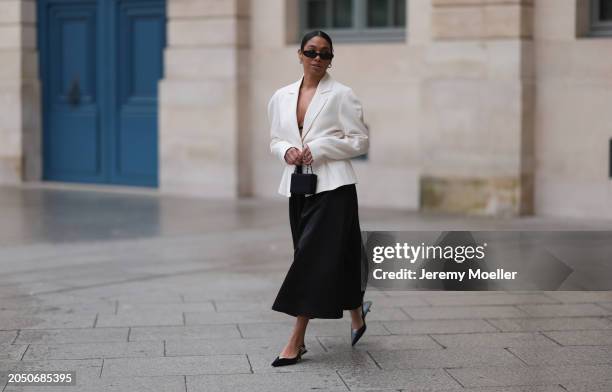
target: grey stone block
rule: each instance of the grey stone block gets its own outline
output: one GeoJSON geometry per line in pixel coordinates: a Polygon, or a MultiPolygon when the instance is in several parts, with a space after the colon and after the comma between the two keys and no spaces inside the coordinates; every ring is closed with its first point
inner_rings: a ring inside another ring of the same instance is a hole
{"type": "MultiPolygon", "coordinates": [[[[428,306],[429,304],[424,297],[415,295],[411,296],[408,295],[404,296],[394,296],[388,297],[380,295],[369,299],[373,302],[373,310],[382,308],[391,307],[405,307],[424,306],[428,306]]],[[[368,297],[368,292],[366,292],[365,297],[368,297]]],[[[368,300],[367,298],[364,300],[368,300]]]]}
{"type": "Polygon", "coordinates": [[[30,345],[29,349],[24,357],[24,360],[64,359],[85,359],[102,358],[135,357],[164,356],[164,351],[163,342],[116,342],[94,343],[83,343],[56,345],[30,345]]]}
{"type": "Polygon", "coordinates": [[[360,371],[349,372],[344,370],[338,372],[351,391],[356,390],[367,390],[385,388],[390,388],[405,389],[409,391],[435,391],[460,390],[460,385],[442,369],[411,369],[407,370],[375,371],[364,372],[360,371]]]}
{"type": "Polygon", "coordinates": [[[93,327],[96,316],[96,312],[83,313],[85,314],[62,311],[50,311],[40,312],[32,314],[24,313],[18,310],[7,310],[5,311],[0,311],[0,329],[8,330],[15,329],[37,329],[60,328],[89,328],[93,327]]]}
{"type": "Polygon", "coordinates": [[[21,330],[16,343],[49,344],[80,343],[103,342],[108,342],[127,341],[128,333],[128,328],[86,328],[82,329],[59,329],[37,330],[21,330]]]}
{"type": "Polygon", "coordinates": [[[259,311],[261,312],[270,310],[272,305],[269,299],[267,300],[256,301],[245,299],[244,301],[228,300],[215,300],[214,303],[215,307],[218,312],[255,312],[259,311]]]}
{"type": "MultiPolygon", "coordinates": [[[[11,371],[46,371],[50,370],[63,371],[76,371],[77,383],[79,378],[90,378],[99,377],[100,372],[102,365],[102,359],[97,359],[95,360],[55,360],[33,361],[0,361],[0,373],[11,371]]],[[[7,379],[5,375],[0,375],[0,385],[4,385],[6,383],[7,379]]]]}
{"type": "Polygon", "coordinates": [[[532,294],[520,294],[497,292],[446,292],[435,295],[424,297],[425,301],[434,306],[458,306],[481,305],[508,305],[531,304],[536,304],[559,303],[559,301],[545,295],[536,293],[532,294]]]}
{"type": "Polygon", "coordinates": [[[466,349],[471,349],[475,347],[520,347],[524,346],[551,347],[558,347],[556,343],[539,333],[525,332],[497,332],[493,333],[452,334],[431,334],[433,338],[445,347],[460,347],[466,349]]]}
{"type": "Polygon", "coordinates": [[[240,333],[236,325],[231,324],[225,325],[218,325],[174,326],[162,327],[136,327],[131,329],[130,336],[130,341],[158,340],[156,341],[167,340],[196,339],[207,339],[240,338],[240,333]]]}
{"type": "MultiPolygon", "coordinates": [[[[441,346],[430,337],[426,335],[396,335],[382,336],[369,334],[369,328],[365,333],[358,343],[359,350],[394,350],[417,349],[441,349],[441,346]]],[[[337,336],[323,337],[317,338],[329,351],[346,350],[354,350],[350,343],[350,335],[341,337],[337,336]]]]}
{"type": "Polygon", "coordinates": [[[610,392],[610,382],[599,382],[601,383],[593,382],[595,383],[590,382],[576,383],[570,382],[566,382],[562,384],[565,391],[572,392],[610,392]]]}
{"type": "Polygon", "coordinates": [[[247,373],[251,372],[249,363],[245,355],[209,355],[207,356],[165,357],[157,358],[128,358],[108,359],[104,361],[104,367],[102,373],[103,378],[134,376],[186,375],[247,373]]]}
{"type": "Polygon", "coordinates": [[[596,317],[551,317],[549,318],[541,318],[487,319],[493,325],[503,331],[513,332],[542,331],[581,330],[604,329],[612,329],[612,322],[606,318],[596,317]]]}
{"type": "Polygon", "coordinates": [[[122,314],[154,312],[160,313],[167,312],[171,314],[178,312],[216,312],[212,302],[174,303],[141,303],[119,302],[117,309],[117,314],[121,315],[122,314]]]}
{"type": "Polygon", "coordinates": [[[607,310],[612,311],[612,302],[601,302],[596,304],[601,307],[602,307],[607,310]]]}
{"type": "Polygon", "coordinates": [[[208,324],[250,323],[265,323],[278,321],[280,322],[294,319],[290,316],[279,312],[269,311],[253,312],[199,312],[195,313],[187,312],[185,314],[185,320],[187,325],[208,324]]]}
{"type": "Polygon", "coordinates": [[[525,317],[527,314],[513,306],[442,306],[438,307],[403,307],[402,309],[415,319],[469,319],[492,318],[500,318],[525,317]]]}
{"type": "Polygon", "coordinates": [[[96,326],[99,327],[144,326],[178,326],[183,325],[183,314],[180,310],[170,311],[163,311],[153,310],[151,311],[139,311],[125,312],[117,315],[109,314],[100,314],[96,326]]]}
{"type": "Polygon", "coordinates": [[[459,320],[421,320],[399,321],[388,321],[383,323],[386,329],[393,334],[403,335],[410,334],[448,333],[461,333],[484,332],[495,332],[498,330],[490,324],[483,320],[459,320]]]}
{"type": "MultiPolygon", "coordinates": [[[[166,341],[166,356],[210,355],[217,354],[251,354],[258,353],[270,355],[277,355],[287,342],[277,338],[253,338],[249,339],[235,338],[227,339],[205,339],[183,340],[170,340],[166,341]]],[[[324,350],[315,338],[306,338],[305,343],[309,353],[323,352],[324,350]]]]}
{"type": "Polygon", "coordinates": [[[517,307],[532,316],[541,317],[560,317],[567,316],[571,317],[578,316],[607,316],[612,315],[612,311],[603,308],[594,304],[550,304],[546,305],[519,305],[517,307]]]}
{"type": "Polygon", "coordinates": [[[605,302],[612,302],[612,291],[553,291],[551,292],[546,292],[546,295],[559,301],[563,303],[582,303],[605,302]]]}
{"type": "Polygon", "coordinates": [[[517,386],[562,384],[566,382],[576,382],[595,383],[612,382],[612,366],[608,365],[591,365],[585,366],[576,365],[572,366],[559,366],[549,367],[545,366],[529,367],[493,367],[471,368],[447,369],[448,372],[459,382],[466,387],[505,386],[517,386]]]}
{"type": "Polygon", "coordinates": [[[564,346],[585,345],[612,345],[612,328],[611,330],[565,331],[559,331],[545,332],[543,333],[557,342],[564,346]]]}
{"type": "Polygon", "coordinates": [[[45,387],[40,386],[24,387],[7,387],[4,392],[104,392],[185,392],[185,381],[183,376],[127,377],[108,379],[101,379],[96,376],[91,378],[81,377],[77,376],[77,385],[64,387],[53,386],[45,387]]]}
{"type": "Polygon", "coordinates": [[[384,370],[407,369],[436,368],[463,367],[496,366],[520,366],[524,364],[516,357],[502,348],[487,348],[479,347],[468,350],[461,348],[457,348],[430,350],[407,350],[385,351],[370,351],[370,353],[375,360],[384,370]]]}
{"type": "Polygon", "coordinates": [[[254,373],[285,372],[320,372],[334,370],[344,370],[353,372],[373,370],[378,370],[377,366],[370,356],[364,351],[357,350],[347,351],[321,352],[312,352],[308,351],[303,357],[298,366],[272,367],[271,364],[281,350],[266,354],[249,354],[248,357],[253,369],[254,373]]]}
{"type": "Polygon", "coordinates": [[[566,390],[561,387],[557,385],[551,385],[547,386],[535,386],[513,387],[493,387],[477,388],[473,388],[463,389],[464,392],[566,392],[566,390]]]}
{"type": "Polygon", "coordinates": [[[13,342],[17,336],[17,331],[0,331],[0,344],[6,343],[10,343],[9,344],[13,342]]]}
{"type": "MultiPolygon", "coordinates": [[[[295,322],[290,322],[267,323],[253,323],[239,324],[239,327],[242,332],[243,337],[247,338],[262,337],[278,337],[281,339],[287,339],[290,335],[295,322]]],[[[306,332],[306,336],[310,337],[319,336],[350,336],[350,322],[347,320],[334,321],[322,320],[312,320],[308,325],[306,332]]],[[[383,326],[381,322],[372,321],[367,323],[368,327],[368,334],[373,335],[391,335],[383,326]]]]}
{"type": "Polygon", "coordinates": [[[546,365],[544,366],[561,365],[568,365],[581,364],[585,365],[608,364],[612,364],[612,346],[570,346],[568,347],[520,347],[510,348],[509,350],[529,365],[533,366],[546,365]]]}
{"type": "Polygon", "coordinates": [[[328,372],[314,372],[271,373],[249,374],[219,375],[209,375],[187,376],[186,384],[188,392],[257,392],[280,391],[288,391],[303,392],[316,390],[335,391],[348,391],[342,380],[335,372],[326,371],[328,372]]]}
{"type": "Polygon", "coordinates": [[[28,346],[26,345],[13,345],[6,343],[0,343],[0,360],[20,360],[22,357],[28,346]]]}

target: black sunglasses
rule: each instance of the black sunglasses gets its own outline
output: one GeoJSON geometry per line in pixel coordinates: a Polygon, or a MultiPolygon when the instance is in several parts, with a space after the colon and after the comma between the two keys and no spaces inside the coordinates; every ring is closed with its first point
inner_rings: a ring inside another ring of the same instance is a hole
{"type": "Polygon", "coordinates": [[[306,57],[311,58],[316,58],[318,54],[322,60],[330,60],[334,57],[333,53],[329,52],[317,52],[314,50],[307,50],[303,51],[303,53],[306,57]]]}

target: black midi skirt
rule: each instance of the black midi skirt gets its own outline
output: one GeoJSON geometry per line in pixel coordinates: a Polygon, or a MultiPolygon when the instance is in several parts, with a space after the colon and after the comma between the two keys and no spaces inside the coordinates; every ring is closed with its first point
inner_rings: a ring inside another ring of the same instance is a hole
{"type": "Polygon", "coordinates": [[[289,214],[294,250],[293,260],[271,309],[294,316],[304,316],[310,318],[335,319],[343,318],[343,310],[355,309],[361,305],[367,281],[367,261],[365,257],[358,215],[358,204],[355,184],[350,184],[308,196],[292,194],[289,199],[289,214]]]}

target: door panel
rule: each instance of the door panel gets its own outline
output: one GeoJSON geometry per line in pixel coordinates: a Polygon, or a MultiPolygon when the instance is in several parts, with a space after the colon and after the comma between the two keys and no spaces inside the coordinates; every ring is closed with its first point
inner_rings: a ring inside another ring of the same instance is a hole
{"type": "Polygon", "coordinates": [[[132,182],[141,180],[144,184],[157,185],[153,170],[157,171],[158,160],[157,141],[157,84],[162,75],[162,49],[165,45],[165,25],[164,4],[158,1],[144,1],[124,0],[119,3],[118,12],[117,38],[118,56],[117,60],[118,92],[117,112],[118,122],[116,137],[117,142],[116,159],[117,176],[123,180],[132,182]]]}
{"type": "Polygon", "coordinates": [[[47,71],[49,76],[45,91],[47,123],[54,132],[45,139],[45,164],[49,180],[59,177],[97,179],[102,177],[100,134],[98,126],[98,108],[95,77],[96,63],[95,43],[96,35],[96,5],[94,1],[75,3],[59,3],[50,5],[48,9],[48,29],[47,42],[48,56],[47,71]]]}
{"type": "Polygon", "coordinates": [[[163,76],[163,50],[166,38],[165,0],[38,0],[40,68],[43,89],[43,133],[44,179],[50,180],[150,186],[157,186],[158,160],[158,114],[157,83],[163,76]]]}

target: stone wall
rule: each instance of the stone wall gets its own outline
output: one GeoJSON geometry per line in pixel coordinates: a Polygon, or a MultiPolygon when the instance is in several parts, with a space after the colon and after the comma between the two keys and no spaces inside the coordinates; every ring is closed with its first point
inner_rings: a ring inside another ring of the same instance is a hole
{"type": "Polygon", "coordinates": [[[34,0],[1,0],[0,5],[0,106],[2,115],[0,117],[0,183],[17,183],[27,180],[39,180],[41,175],[41,132],[40,109],[40,85],[38,79],[38,57],[36,47],[36,8],[34,0]]]}
{"type": "Polygon", "coordinates": [[[422,170],[420,181],[421,209],[465,214],[510,215],[530,214],[533,210],[533,130],[534,88],[532,27],[533,25],[533,2],[524,0],[499,0],[477,1],[455,0],[432,0],[432,14],[431,41],[425,50],[421,95],[421,106],[424,125],[421,129],[420,146],[422,170]]]}
{"type": "Polygon", "coordinates": [[[165,77],[160,83],[160,127],[159,131],[160,169],[160,190],[166,193],[190,194],[209,197],[236,197],[250,194],[250,178],[248,149],[243,147],[249,144],[249,126],[244,98],[248,93],[248,73],[247,54],[249,43],[249,0],[168,0],[167,47],[165,51],[165,77]]]}

